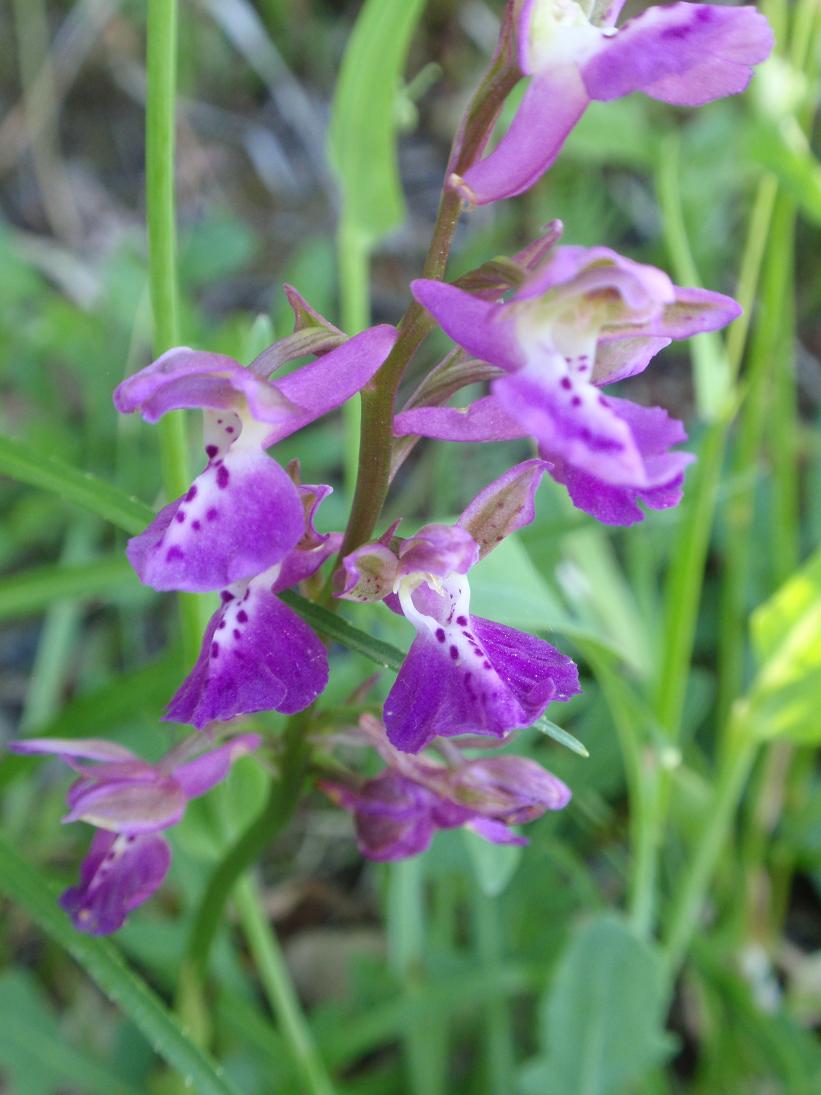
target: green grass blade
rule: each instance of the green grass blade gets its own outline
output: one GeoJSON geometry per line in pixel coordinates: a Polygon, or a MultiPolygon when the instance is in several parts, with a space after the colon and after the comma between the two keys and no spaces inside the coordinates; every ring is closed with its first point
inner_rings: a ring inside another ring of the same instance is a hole
{"type": "Polygon", "coordinates": [[[198,1095],[239,1095],[238,1091],[224,1074],[220,1067],[207,1057],[181,1030],[166,1007],[150,988],[127,967],[111,942],[76,932],[57,904],[57,895],[40,873],[20,858],[4,839],[0,839],[0,891],[23,908],[40,927],[75,959],[106,996],[132,1021],[158,1053],[198,1095]]]}
{"type": "Polygon", "coordinates": [[[36,613],[49,607],[58,600],[72,598],[92,599],[104,595],[123,592],[130,594],[140,590],[136,576],[124,556],[116,556],[75,564],[59,564],[40,567],[0,580],[0,620],[36,613]]]}
{"type": "Polygon", "coordinates": [[[148,506],[117,488],[54,457],[42,454],[17,440],[0,436],[0,473],[20,482],[56,493],[69,502],[74,503],[132,534],[141,532],[154,517],[154,513],[148,506]]]}

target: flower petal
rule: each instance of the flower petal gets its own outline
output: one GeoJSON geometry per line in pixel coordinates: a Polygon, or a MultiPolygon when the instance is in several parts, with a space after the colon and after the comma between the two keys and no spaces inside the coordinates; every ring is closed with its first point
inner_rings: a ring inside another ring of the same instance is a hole
{"type": "Polygon", "coordinates": [[[109,831],[132,834],[151,832],[168,827],[179,821],[184,812],[186,801],[176,781],[158,774],[154,780],[113,780],[92,784],[82,781],[86,786],[73,788],[69,799],[71,811],[61,820],[65,823],[81,821],[109,831]]]}
{"type": "Polygon", "coordinates": [[[461,442],[479,442],[517,439],[528,435],[526,430],[506,412],[497,399],[492,396],[486,396],[476,401],[466,409],[450,407],[420,407],[399,413],[394,420],[394,431],[397,436],[414,435],[461,442]]]}
{"type": "Polygon", "coordinates": [[[194,760],[178,766],[171,773],[186,800],[201,796],[227,777],[233,763],[241,757],[258,748],[263,741],[258,734],[239,735],[222,745],[201,755],[194,760]]]}
{"type": "Polygon", "coordinates": [[[9,743],[8,748],[12,752],[25,755],[55,754],[68,763],[74,758],[102,761],[124,762],[137,761],[137,757],[128,749],[115,743],[101,739],[88,739],[76,738],[68,739],[56,738],[33,738],[20,740],[9,743]]]}
{"type": "Polygon", "coordinates": [[[535,494],[543,476],[549,466],[545,461],[533,459],[516,465],[484,489],[469,505],[459,519],[459,526],[465,529],[479,545],[481,558],[485,557],[498,543],[517,530],[532,522],[535,516],[535,494]]]}
{"type": "Polygon", "coordinates": [[[302,409],[268,435],[266,444],[271,445],[295,432],[345,402],[363,388],[380,367],[390,352],[398,336],[395,328],[388,325],[378,325],[356,335],[339,347],[323,355],[313,362],[276,381],[274,385],[286,400],[302,409]]]}
{"type": "Polygon", "coordinates": [[[258,711],[275,710],[290,714],[304,709],[323,691],[328,679],[328,665],[325,647],[306,623],[272,593],[269,578],[262,582],[252,582],[245,592],[226,601],[212,619],[206,632],[198,660],[167,708],[166,720],[190,723],[199,729],[212,721],[222,721],[258,711]]]}
{"type": "Polygon", "coordinates": [[[702,4],[679,3],[668,6],[652,7],[624,25],[613,37],[605,38],[597,52],[582,65],[582,76],[587,93],[595,100],[611,100],[638,90],[663,101],[679,105],[697,106],[721,97],[743,91],[751,78],[753,66],[766,58],[772,49],[773,36],[767,20],[753,7],[730,7],[702,4]]]}
{"type": "Polygon", "coordinates": [[[507,132],[492,152],[465,171],[462,180],[464,191],[470,202],[479,205],[520,194],[530,188],[550,167],[558,155],[567,137],[586,109],[589,97],[575,63],[559,65],[533,77],[507,132]]]}
{"type": "Polygon", "coordinates": [[[505,822],[491,818],[476,817],[465,824],[465,828],[469,829],[490,843],[524,846],[529,844],[528,839],[513,832],[505,822]]]}
{"type": "Polygon", "coordinates": [[[610,405],[629,428],[644,464],[644,486],[607,483],[592,473],[573,467],[563,459],[561,452],[542,452],[552,465],[551,476],[566,486],[574,505],[604,523],[612,525],[629,525],[644,519],[645,515],[637,503],[641,501],[651,509],[663,509],[677,505],[681,498],[685,467],[695,459],[691,454],[684,452],[670,452],[669,447],[687,439],[681,421],[672,418],[661,408],[646,408],[630,402],[610,397],[610,405]]]}
{"type": "Polygon", "coordinates": [[[410,284],[415,299],[426,308],[450,337],[474,356],[507,369],[514,369],[525,363],[518,345],[514,322],[494,303],[481,300],[453,286],[435,280],[417,279],[410,284]]]}
{"type": "Polygon", "coordinates": [[[165,507],[145,531],[128,542],[127,556],[142,582],[156,589],[201,592],[216,590],[256,575],[280,561],[304,533],[304,513],[298,490],[283,469],[259,448],[234,445],[221,460],[212,461],[196,479],[186,495],[165,507]]]}
{"type": "Polygon", "coordinates": [[[70,915],[75,927],[82,932],[98,935],[110,934],[121,927],[130,911],[148,899],[163,882],[170,866],[170,850],[164,838],[155,834],[128,836],[99,831],[94,837],[90,851],[82,865],[80,884],[65,891],[59,902],[70,915]]]}

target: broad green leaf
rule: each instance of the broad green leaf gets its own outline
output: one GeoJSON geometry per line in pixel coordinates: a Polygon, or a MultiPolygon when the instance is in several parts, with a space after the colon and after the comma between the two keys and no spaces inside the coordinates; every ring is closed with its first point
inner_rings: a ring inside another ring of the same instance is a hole
{"type": "Polygon", "coordinates": [[[39,567],[0,581],[0,620],[36,613],[51,606],[56,601],[67,598],[90,599],[102,596],[132,597],[144,591],[124,555],[75,564],[61,564],[39,567]]]}
{"type": "Polygon", "coordinates": [[[396,101],[410,39],[424,8],[425,0],[366,0],[360,11],[344,56],[334,98],[329,138],[330,159],[340,179],[343,195],[343,221],[367,243],[376,240],[402,222],[405,210],[398,169],[396,142],[396,101]]]}
{"type": "Polygon", "coordinates": [[[49,1095],[70,1086],[90,1095],[138,1095],[140,1088],[67,1041],[47,998],[32,976],[23,970],[9,970],[0,977],[0,1069],[15,1079],[10,1088],[19,1095],[49,1095]]]}
{"type": "Polygon", "coordinates": [[[526,1095],[616,1095],[630,1089],[650,1069],[665,1060],[671,1049],[671,1039],[663,1030],[666,994],[663,966],[656,949],[634,936],[622,920],[610,914],[603,914],[581,925],[572,937],[541,1006],[543,1055],[527,1063],[522,1071],[519,1090],[526,1095]]]}
{"type": "Polygon", "coordinates": [[[753,613],[751,624],[753,643],[760,667],[742,714],[754,736],[764,739],[783,735],[794,741],[808,744],[821,741],[821,721],[818,714],[818,701],[821,694],[821,549],[807,564],[789,579],[773,597],[753,613]]]}
{"type": "Polygon", "coordinates": [[[88,473],[83,472],[54,457],[45,455],[17,440],[0,436],[0,473],[18,481],[53,492],[66,501],[77,504],[133,535],[141,531],[156,516],[149,507],[112,485],[88,473]]]}
{"type": "Polygon", "coordinates": [[[504,892],[516,872],[522,857],[523,849],[521,845],[494,844],[467,830],[463,830],[463,838],[478,886],[486,896],[495,897],[504,892]]]}
{"type": "Polygon", "coordinates": [[[38,871],[25,862],[4,840],[0,838],[0,892],[22,907],[41,929],[68,952],[98,986],[138,1028],[157,1052],[198,1095],[238,1095],[237,1090],[217,1065],[187,1037],[166,1007],[148,986],[128,968],[117,950],[110,942],[77,932],[57,903],[57,893],[38,871]]]}

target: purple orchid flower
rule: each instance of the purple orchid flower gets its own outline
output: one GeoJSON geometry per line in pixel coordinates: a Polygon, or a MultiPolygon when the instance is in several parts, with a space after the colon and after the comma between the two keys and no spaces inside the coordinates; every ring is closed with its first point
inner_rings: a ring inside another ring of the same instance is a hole
{"type": "Polygon", "coordinates": [[[564,701],[579,691],[577,671],[572,661],[543,640],[470,614],[467,572],[503,538],[534,519],[534,495],[547,464],[531,459],[511,469],[477,496],[455,526],[429,525],[394,549],[390,543],[392,528],[380,542],[359,548],[343,560],[343,587],[338,596],[365,603],[384,599],[393,610],[402,613],[416,629],[416,636],[384,705],[384,718],[390,742],[401,751],[416,753],[438,735],[447,737],[467,732],[503,737],[513,729],[532,725],[552,700],[564,701]]]}
{"type": "Polygon", "coordinates": [[[772,49],[773,35],[766,18],[753,8],[684,3],[650,8],[618,29],[614,26],[625,0],[525,0],[518,15],[517,32],[520,71],[532,81],[505,136],[490,154],[450,181],[473,204],[483,204],[525,192],[551,167],[567,137],[592,100],[609,101],[636,91],[675,105],[696,106],[745,90],[755,65],[766,59],[772,49]]]}
{"type": "Polygon", "coordinates": [[[500,368],[500,376],[491,382],[491,393],[465,410],[443,407],[414,408],[395,417],[397,435],[413,434],[457,441],[485,441],[534,436],[553,478],[566,486],[574,505],[606,523],[625,525],[644,519],[637,501],[657,510],[679,503],[685,467],[694,459],[687,453],[670,451],[671,446],[687,439],[682,424],[659,408],[647,408],[601,393],[600,388],[641,372],[670,341],[721,328],[739,316],[741,309],[733,299],[715,292],[675,286],[661,270],[626,259],[607,248],[557,247],[507,302],[484,301],[441,281],[419,280],[412,284],[413,293],[458,344],[471,354],[500,368]]]}
{"type": "Polygon", "coordinates": [[[103,936],[121,928],[129,912],[148,899],[163,882],[170,866],[171,850],[160,832],[181,820],[189,800],[204,794],[226,777],[234,761],[261,745],[259,735],[245,734],[187,761],[192,742],[185,743],[154,765],[144,761],[123,746],[99,739],[31,739],[11,743],[9,750],[24,755],[56,754],[79,775],[67,794],[68,811],[63,822],[83,821],[98,828],[82,866],[80,884],[65,890],[60,902],[79,931],[103,936]],[[92,767],[79,761],[96,761],[92,767]]]}
{"type": "Polygon", "coordinates": [[[274,382],[265,381],[227,356],[181,348],[173,349],[123,383],[114,392],[115,407],[124,414],[139,410],[147,422],[155,422],[168,411],[184,408],[203,408],[207,465],[184,496],[165,506],[145,531],[129,541],[127,554],[141,581],[159,590],[213,591],[252,578],[280,562],[299,540],[304,528],[302,505],[293,481],[264,450],[348,400],[370,380],[396,341],[396,329],[382,325],[363,332],[309,364],[274,382]]]}
{"type": "Polygon", "coordinates": [[[304,536],[280,562],[249,581],[235,583],[221,592],[221,604],[208,625],[196,664],[167,707],[166,720],[189,723],[200,729],[210,722],[268,709],[290,714],[304,709],[323,691],[329,678],[326,648],[309,626],[290,608],[280,601],[277,594],[312,576],[341,543],[341,534],[319,534],[313,524],[318,505],[332,492],[329,486],[300,485],[298,465],[289,467],[304,508],[304,536]]]}
{"type": "MultiPolygon", "coordinates": [[[[399,860],[425,852],[436,830],[465,827],[490,842],[523,845],[529,842],[510,828],[536,819],[548,810],[561,810],[572,797],[567,785],[530,759],[507,755],[465,761],[459,753],[456,764],[446,767],[399,754],[384,742],[384,735],[381,742],[373,741],[389,765],[378,776],[355,786],[335,781],[322,781],[319,786],[339,805],[354,814],[358,845],[363,855],[377,861],[399,860]]],[[[366,729],[367,736],[373,738],[374,728],[366,729]]]]}

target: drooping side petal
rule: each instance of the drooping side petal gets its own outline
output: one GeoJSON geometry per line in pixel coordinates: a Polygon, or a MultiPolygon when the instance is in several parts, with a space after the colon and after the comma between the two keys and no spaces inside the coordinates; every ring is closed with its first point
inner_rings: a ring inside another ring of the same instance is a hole
{"type": "Polygon", "coordinates": [[[458,526],[428,525],[419,530],[414,536],[403,542],[399,550],[400,574],[405,575],[421,572],[437,575],[444,578],[452,574],[465,574],[479,560],[479,546],[467,530],[458,526]]]}
{"type": "Polygon", "coordinates": [[[478,817],[472,819],[465,824],[465,828],[470,830],[490,843],[525,846],[529,844],[527,838],[513,832],[506,822],[492,818],[478,817]]]}
{"type": "Polygon", "coordinates": [[[669,345],[672,340],[668,337],[636,336],[624,337],[619,335],[609,338],[605,337],[598,342],[591,381],[598,385],[610,384],[641,373],[658,353],[669,345]]]}
{"type": "Polygon", "coordinates": [[[374,603],[382,600],[391,593],[399,573],[398,562],[393,552],[384,543],[374,542],[356,549],[343,559],[339,574],[341,586],[335,595],[340,598],[364,603],[374,603]]]}
{"type": "Polygon", "coordinates": [[[514,466],[477,495],[462,514],[458,524],[470,534],[480,547],[480,558],[484,558],[494,547],[510,534],[532,522],[535,516],[535,495],[542,478],[549,466],[544,460],[529,460],[514,466]]]}
{"type": "Polygon", "coordinates": [[[285,399],[303,409],[267,435],[266,444],[271,445],[293,433],[342,404],[363,388],[380,367],[390,352],[397,338],[397,329],[388,325],[378,325],[356,335],[338,348],[323,355],[313,362],[276,381],[275,386],[285,399]]]}
{"type": "Polygon", "coordinates": [[[394,431],[397,436],[414,435],[461,442],[477,442],[511,440],[527,436],[527,432],[515,419],[510,416],[493,396],[486,396],[476,401],[465,409],[450,407],[420,407],[401,412],[394,418],[394,431]]]}
{"type": "Polygon", "coordinates": [[[648,408],[610,397],[610,404],[628,426],[643,460],[645,470],[643,486],[617,485],[603,481],[595,475],[573,467],[564,460],[560,451],[542,454],[552,463],[551,477],[566,486],[574,505],[604,523],[612,525],[630,525],[644,519],[645,514],[638,504],[639,500],[651,509],[663,509],[677,505],[681,498],[685,467],[695,459],[687,452],[669,452],[671,446],[687,439],[681,422],[672,418],[661,408],[648,408]]]}
{"type": "Polygon", "coordinates": [[[207,752],[193,760],[173,768],[172,775],[186,800],[202,796],[227,777],[231,767],[236,760],[259,747],[262,740],[258,734],[243,734],[236,737],[215,749],[207,752]]]}
{"type": "Polygon", "coordinates": [[[624,25],[614,36],[603,39],[600,48],[581,67],[584,85],[590,98],[607,101],[640,89],[653,98],[678,105],[697,106],[744,90],[751,79],[753,66],[766,59],[772,49],[773,37],[767,20],[753,7],[728,7],[716,5],[679,3],[668,6],[654,6],[624,25]]]}
{"type": "Polygon", "coordinates": [[[419,785],[395,772],[388,770],[366,783],[357,791],[326,781],[320,785],[333,800],[354,814],[358,845],[363,855],[375,861],[395,861],[419,854],[427,849],[432,839],[434,828],[431,813],[436,801],[435,796],[419,785]]]}
{"type": "Polygon", "coordinates": [[[417,279],[411,283],[411,290],[416,300],[426,308],[450,337],[475,357],[507,369],[519,368],[524,362],[518,343],[514,322],[494,303],[481,300],[454,286],[435,280],[417,279]]]}
{"type": "Polygon", "coordinates": [[[157,831],[177,823],[183,815],[186,801],[175,781],[157,773],[153,780],[123,780],[109,779],[96,784],[88,780],[82,781],[82,786],[71,795],[69,813],[62,819],[64,823],[81,821],[113,832],[135,834],[157,831]]]}
{"type": "Polygon", "coordinates": [[[251,583],[245,593],[226,602],[213,617],[205,636],[199,657],[191,672],[168,705],[166,720],[189,723],[200,729],[212,721],[222,721],[258,711],[275,710],[290,714],[305,708],[323,691],[328,679],[328,662],[324,646],[306,623],[272,593],[269,584],[251,583]]]}
{"type": "Polygon", "coordinates": [[[486,157],[473,164],[463,175],[464,194],[473,203],[479,205],[521,194],[532,186],[550,167],[558,155],[567,137],[586,109],[590,99],[575,64],[565,64],[533,77],[510,127],[494,150],[486,157]]]}
{"type": "Polygon", "coordinates": [[[80,883],[64,892],[59,903],[69,913],[76,929],[89,934],[102,935],[113,933],[122,926],[129,912],[147,900],[163,882],[170,866],[170,850],[164,838],[154,833],[129,836],[100,831],[95,834],[90,851],[82,865],[80,883]]]}
{"type": "Polygon", "coordinates": [[[195,592],[213,591],[254,576],[280,561],[302,536],[304,529],[303,506],[296,486],[276,462],[256,447],[233,446],[222,459],[211,462],[194,482],[186,495],[165,507],[145,531],[128,542],[127,557],[143,583],[161,591],[176,590],[195,592]]]}
{"type": "Polygon", "coordinates": [[[75,758],[118,763],[127,763],[139,760],[130,750],[116,743],[100,739],[31,738],[10,742],[7,748],[13,752],[25,755],[37,755],[54,754],[70,765],[75,758]]]}

